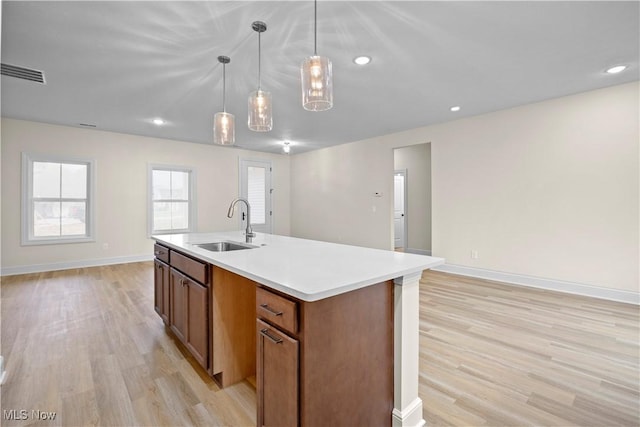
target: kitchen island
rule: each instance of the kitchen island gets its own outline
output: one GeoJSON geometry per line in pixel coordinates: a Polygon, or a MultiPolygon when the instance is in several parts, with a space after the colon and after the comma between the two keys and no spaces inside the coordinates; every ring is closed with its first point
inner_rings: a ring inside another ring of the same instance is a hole
{"type": "Polygon", "coordinates": [[[217,253],[199,245],[215,242],[245,243],[244,233],[237,232],[177,234],[152,236],[156,241],[156,309],[165,322],[213,378],[223,387],[255,374],[257,382],[258,425],[328,425],[422,425],[422,402],[418,396],[419,306],[419,280],[423,270],[442,264],[444,259],[259,233],[252,240],[249,247],[217,253]]]}

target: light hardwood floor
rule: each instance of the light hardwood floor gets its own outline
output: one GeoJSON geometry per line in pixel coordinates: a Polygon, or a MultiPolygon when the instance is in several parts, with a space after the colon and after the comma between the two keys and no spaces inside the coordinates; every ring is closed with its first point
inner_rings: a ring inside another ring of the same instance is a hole
{"type": "MultiPolygon", "coordinates": [[[[1,353],[5,358],[8,377],[0,392],[3,426],[45,425],[50,426],[217,425],[238,426],[255,425],[255,384],[248,380],[221,391],[173,339],[153,309],[153,263],[135,263],[1,278],[1,353]],[[32,410],[57,412],[54,421],[38,421],[32,418],[32,410]],[[27,410],[28,420],[7,420],[6,410],[27,410]]],[[[424,401],[424,416],[428,425],[490,425],[495,426],[534,425],[560,426],[571,425],[639,425],[638,307],[432,272],[425,272],[421,285],[420,395],[424,401]]]]}

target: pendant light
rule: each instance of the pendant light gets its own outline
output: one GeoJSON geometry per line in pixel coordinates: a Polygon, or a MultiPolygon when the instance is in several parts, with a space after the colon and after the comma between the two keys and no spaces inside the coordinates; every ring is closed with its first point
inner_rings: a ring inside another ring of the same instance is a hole
{"type": "Polygon", "coordinates": [[[233,145],[235,142],[235,120],[234,115],[226,112],[225,95],[226,97],[226,64],[230,63],[230,58],[226,56],[218,56],[218,61],[223,64],[223,111],[215,114],[214,119],[213,134],[214,132],[214,144],[221,145],[233,145]]]}
{"type": "Polygon", "coordinates": [[[266,31],[267,27],[265,23],[260,21],[254,21],[251,28],[258,33],[258,85],[257,90],[250,93],[248,100],[248,126],[250,130],[258,132],[267,132],[272,130],[273,124],[271,102],[271,93],[261,89],[261,33],[266,31]]]}
{"type": "Polygon", "coordinates": [[[302,96],[302,102],[304,110],[315,111],[324,111],[332,108],[333,104],[332,73],[332,65],[330,60],[326,57],[317,55],[317,0],[314,0],[314,55],[306,58],[303,62],[301,68],[302,96]]]}

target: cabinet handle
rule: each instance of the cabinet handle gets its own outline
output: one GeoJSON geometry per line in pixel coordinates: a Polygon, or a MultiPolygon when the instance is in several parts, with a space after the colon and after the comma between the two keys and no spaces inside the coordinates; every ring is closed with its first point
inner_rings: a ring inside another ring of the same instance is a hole
{"type": "Polygon", "coordinates": [[[185,286],[187,283],[187,281],[183,279],[181,279],[180,282],[182,286],[185,286]]]}
{"type": "Polygon", "coordinates": [[[269,307],[268,304],[264,303],[266,304],[261,304],[260,307],[271,314],[276,316],[280,316],[284,313],[281,311],[277,311],[269,307]]]}
{"type": "Polygon", "coordinates": [[[279,344],[283,342],[283,341],[281,338],[277,337],[275,337],[268,332],[270,331],[266,328],[260,331],[261,334],[269,339],[276,344],[279,344]]]}
{"type": "Polygon", "coordinates": [[[163,255],[166,253],[163,251],[155,251],[155,255],[157,256],[159,255],[163,255]]]}

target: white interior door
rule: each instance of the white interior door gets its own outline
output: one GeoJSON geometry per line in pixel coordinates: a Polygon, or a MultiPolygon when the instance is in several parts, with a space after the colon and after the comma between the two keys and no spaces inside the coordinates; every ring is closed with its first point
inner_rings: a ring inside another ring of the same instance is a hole
{"type": "Polygon", "coordinates": [[[396,171],[394,174],[394,248],[406,248],[406,229],[405,225],[406,219],[405,213],[406,189],[406,171],[396,171]]]}
{"type": "MultiPolygon", "coordinates": [[[[240,161],[240,197],[247,199],[251,207],[251,224],[253,231],[272,234],[272,220],[273,216],[271,200],[271,175],[272,171],[271,162],[265,161],[241,160],[240,161]]],[[[240,216],[242,229],[246,229],[246,209],[244,204],[238,204],[242,207],[240,216]]]]}

